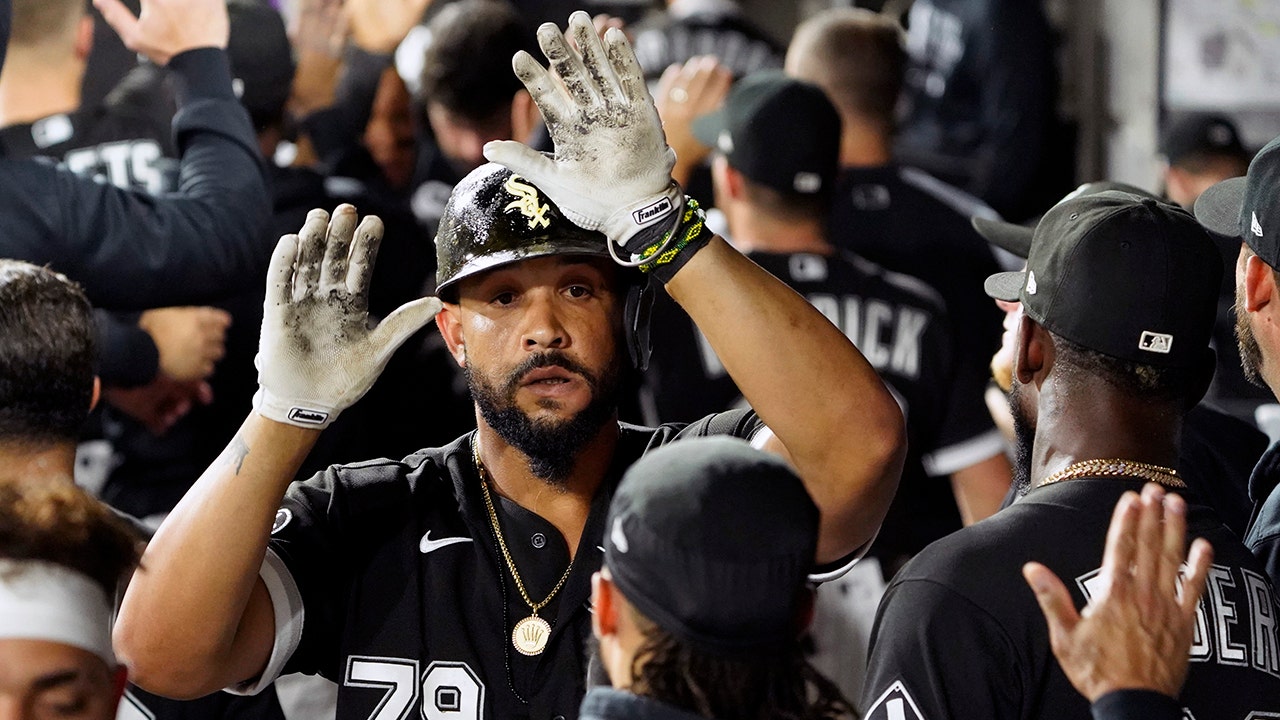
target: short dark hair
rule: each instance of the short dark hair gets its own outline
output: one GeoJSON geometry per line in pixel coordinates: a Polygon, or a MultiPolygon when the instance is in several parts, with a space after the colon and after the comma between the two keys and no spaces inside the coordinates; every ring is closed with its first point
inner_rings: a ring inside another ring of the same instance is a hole
{"type": "Polygon", "coordinates": [[[52,270],[16,260],[0,260],[0,442],[43,444],[76,440],[90,410],[94,376],[94,339],[91,307],[79,286],[52,270]]]}
{"type": "Polygon", "coordinates": [[[856,717],[852,707],[833,683],[821,675],[806,659],[799,640],[778,651],[738,656],[722,655],[702,650],[671,635],[628,603],[624,606],[644,638],[633,660],[631,691],[708,718],[730,718],[768,720],[830,720],[856,717]]]}
{"type": "Polygon", "coordinates": [[[1181,402],[1189,406],[1199,401],[1204,389],[1203,368],[1185,367],[1163,367],[1124,360],[1090,349],[1051,332],[1055,350],[1055,368],[1062,368],[1069,380],[1084,376],[1100,377],[1117,390],[1129,396],[1167,402],[1181,402]]]}
{"type": "Polygon", "coordinates": [[[94,581],[110,596],[114,596],[120,581],[139,563],[140,541],[119,516],[77,486],[68,478],[64,481],[42,477],[2,477],[0,481],[0,559],[51,562],[81,573],[94,581]]]}
{"type": "Polygon", "coordinates": [[[776,219],[797,222],[827,221],[832,204],[832,188],[826,187],[814,194],[805,194],[797,192],[784,192],[752,180],[743,175],[743,187],[745,198],[757,211],[776,219]]]}
{"type": "Polygon", "coordinates": [[[907,59],[901,27],[891,18],[860,8],[836,8],[816,14],[797,27],[788,54],[788,73],[822,87],[842,114],[881,124],[889,133],[894,129],[897,104],[902,88],[907,59]]]}
{"type": "Polygon", "coordinates": [[[88,0],[14,0],[12,8],[11,41],[14,45],[37,46],[69,32],[76,21],[88,14],[88,0]]]}
{"type": "Polygon", "coordinates": [[[431,41],[426,53],[421,78],[421,102],[434,102],[470,121],[482,123],[509,106],[512,98],[523,86],[511,69],[512,56],[519,50],[534,51],[533,34],[523,23],[519,12],[505,0],[461,0],[444,7],[430,22],[431,41]]]}

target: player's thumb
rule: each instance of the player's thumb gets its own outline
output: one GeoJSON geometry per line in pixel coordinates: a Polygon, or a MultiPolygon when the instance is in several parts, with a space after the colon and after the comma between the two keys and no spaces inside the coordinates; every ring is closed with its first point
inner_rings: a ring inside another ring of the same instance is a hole
{"type": "Polygon", "coordinates": [[[380,357],[385,357],[394,351],[415,332],[433,320],[442,307],[441,301],[437,297],[427,296],[402,305],[382,321],[371,333],[371,339],[377,348],[380,357]]]}
{"type": "Polygon", "coordinates": [[[483,154],[488,160],[505,166],[515,174],[523,177],[540,187],[539,180],[546,177],[554,168],[553,162],[543,154],[517,141],[503,140],[487,142],[483,148],[483,154]]]}
{"type": "Polygon", "coordinates": [[[1079,616],[1063,583],[1051,570],[1039,563],[1029,562],[1023,566],[1022,571],[1024,578],[1034,593],[1048,624],[1051,635],[1060,637],[1070,632],[1079,620],[1079,616]]]}

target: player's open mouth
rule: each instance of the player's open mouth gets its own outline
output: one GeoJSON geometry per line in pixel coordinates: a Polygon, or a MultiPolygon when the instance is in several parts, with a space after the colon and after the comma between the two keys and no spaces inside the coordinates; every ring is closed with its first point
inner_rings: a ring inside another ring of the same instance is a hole
{"type": "Polygon", "coordinates": [[[552,366],[535,369],[527,373],[523,379],[523,385],[529,386],[552,387],[569,383],[576,379],[575,374],[568,370],[557,366],[552,366]]]}

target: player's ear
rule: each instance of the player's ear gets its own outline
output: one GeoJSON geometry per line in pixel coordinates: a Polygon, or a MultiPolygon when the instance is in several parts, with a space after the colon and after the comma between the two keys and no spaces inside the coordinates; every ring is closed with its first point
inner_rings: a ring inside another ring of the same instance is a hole
{"type": "Polygon", "coordinates": [[[598,571],[592,575],[592,626],[593,632],[597,638],[603,638],[617,633],[618,605],[615,601],[616,588],[603,571],[598,571]]]}
{"type": "Polygon", "coordinates": [[[1037,323],[1025,314],[1020,317],[1017,337],[1015,344],[1014,374],[1021,384],[1032,384],[1046,367],[1046,361],[1049,356],[1045,344],[1049,339],[1043,336],[1043,330],[1037,323]]]}
{"type": "Polygon", "coordinates": [[[90,412],[96,408],[101,398],[101,384],[100,377],[95,375],[93,379],[93,385],[89,409],[90,412]]]}
{"type": "Polygon", "coordinates": [[[1243,305],[1245,310],[1249,312],[1257,312],[1261,310],[1276,298],[1277,287],[1273,270],[1266,262],[1256,255],[1250,253],[1245,263],[1244,272],[1244,284],[1243,305]]]}
{"type": "Polygon", "coordinates": [[[94,34],[94,22],[91,16],[86,13],[81,19],[77,27],[75,46],[75,50],[77,58],[82,61],[86,61],[92,51],[94,34]]]}
{"type": "Polygon", "coordinates": [[[460,307],[456,304],[444,302],[441,310],[435,317],[437,326],[446,343],[448,350],[460,367],[466,367],[465,346],[460,315],[460,307]]]}

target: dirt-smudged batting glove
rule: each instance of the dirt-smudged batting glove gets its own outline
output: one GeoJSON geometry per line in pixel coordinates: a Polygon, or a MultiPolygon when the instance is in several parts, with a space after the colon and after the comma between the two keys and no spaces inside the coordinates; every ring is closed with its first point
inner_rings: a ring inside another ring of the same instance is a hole
{"type": "MultiPolygon", "coordinates": [[[[486,158],[504,165],[539,187],[576,225],[606,234],[611,255],[621,264],[652,269],[655,258],[674,258],[670,252],[687,233],[680,232],[686,213],[684,194],[670,176],[676,157],[668,144],[641,69],[622,31],[612,27],[601,41],[585,11],[571,14],[568,31],[563,35],[554,23],[544,23],[537,32],[538,42],[550,64],[551,72],[522,50],[513,57],[513,69],[539,107],[556,150],[550,157],[514,141],[492,141],[483,148],[486,158]],[[569,46],[570,36],[579,50],[569,46]]],[[[692,255],[703,243],[685,243],[681,254],[692,255]]]]}
{"type": "Polygon", "coordinates": [[[324,210],[312,210],[299,234],[282,236],[271,258],[257,364],[260,387],[254,398],[254,408],[267,419],[309,428],[325,428],[338,414],[361,398],[381,373],[393,352],[412,334],[431,320],[442,306],[438,298],[426,297],[405,304],[375,326],[368,315],[368,287],[384,226],[376,216],[366,216],[357,228],[356,208],[343,204],[335,210],[332,220],[324,210]]]}

